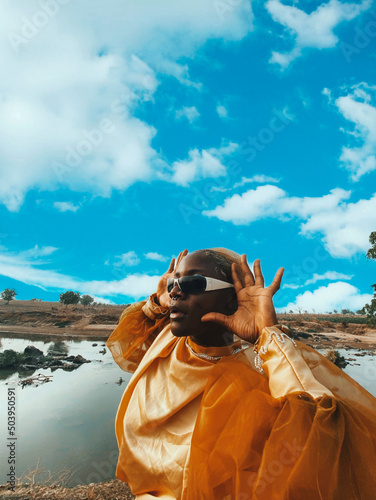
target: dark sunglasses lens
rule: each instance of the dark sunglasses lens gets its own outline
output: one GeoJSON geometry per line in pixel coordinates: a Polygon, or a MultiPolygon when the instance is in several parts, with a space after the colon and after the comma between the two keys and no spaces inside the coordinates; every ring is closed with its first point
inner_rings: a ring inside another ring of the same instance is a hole
{"type": "Polygon", "coordinates": [[[174,287],[174,280],[173,278],[169,278],[167,281],[167,289],[168,293],[170,293],[174,287]]]}
{"type": "Polygon", "coordinates": [[[195,294],[204,292],[206,288],[206,279],[202,276],[197,275],[193,276],[189,276],[183,277],[179,279],[179,284],[182,291],[187,294],[195,294]]]}

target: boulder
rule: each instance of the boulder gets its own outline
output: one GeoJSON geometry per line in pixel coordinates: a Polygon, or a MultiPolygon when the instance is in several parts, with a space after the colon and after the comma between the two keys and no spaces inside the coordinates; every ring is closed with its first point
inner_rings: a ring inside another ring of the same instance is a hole
{"type": "Polygon", "coordinates": [[[44,355],[43,351],[40,350],[33,346],[27,346],[24,350],[24,354],[25,356],[36,357],[44,356],[44,355]]]}

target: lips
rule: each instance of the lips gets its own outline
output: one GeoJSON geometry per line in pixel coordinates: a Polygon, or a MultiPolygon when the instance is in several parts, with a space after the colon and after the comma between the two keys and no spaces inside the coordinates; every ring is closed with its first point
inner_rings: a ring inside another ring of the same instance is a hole
{"type": "Polygon", "coordinates": [[[179,320],[186,316],[186,313],[181,309],[175,305],[170,307],[170,319],[173,320],[179,320]]]}

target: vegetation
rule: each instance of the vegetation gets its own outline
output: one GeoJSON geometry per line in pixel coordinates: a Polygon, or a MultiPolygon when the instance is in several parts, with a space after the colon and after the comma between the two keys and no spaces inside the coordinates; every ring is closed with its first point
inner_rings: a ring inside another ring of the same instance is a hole
{"type": "Polygon", "coordinates": [[[60,302],[66,306],[73,304],[74,305],[78,304],[80,300],[80,296],[79,292],[67,291],[67,292],[60,294],[60,302]]]}
{"type": "Polygon", "coordinates": [[[10,301],[14,299],[14,298],[17,294],[15,290],[13,289],[4,289],[6,290],[2,291],[0,295],[3,300],[5,300],[8,305],[10,301]]]}
{"type": "Polygon", "coordinates": [[[84,295],[80,297],[80,303],[85,306],[92,304],[94,302],[94,298],[89,295],[84,295]]]}
{"type": "Polygon", "coordinates": [[[339,351],[332,349],[328,349],[325,355],[329,361],[330,361],[340,368],[344,368],[348,363],[344,357],[340,355],[339,351]]]}
{"type": "MultiPolygon", "coordinates": [[[[370,304],[366,304],[362,310],[365,315],[366,313],[368,320],[368,324],[376,325],[376,284],[371,285],[374,290],[374,294],[371,300],[370,304]]],[[[370,235],[369,240],[371,247],[368,251],[366,257],[370,259],[376,260],[376,232],[372,232],[370,235]]]]}
{"type": "Polygon", "coordinates": [[[9,368],[19,364],[24,361],[24,356],[21,354],[11,349],[7,349],[9,350],[6,350],[2,353],[0,353],[0,368],[9,368]]]}

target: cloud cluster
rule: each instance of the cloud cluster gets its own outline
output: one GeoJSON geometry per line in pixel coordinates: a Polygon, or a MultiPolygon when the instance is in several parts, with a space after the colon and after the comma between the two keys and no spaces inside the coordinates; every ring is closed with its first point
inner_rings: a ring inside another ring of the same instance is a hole
{"type": "Polygon", "coordinates": [[[123,190],[137,181],[149,180],[166,168],[160,154],[153,149],[152,141],[157,132],[152,125],[135,117],[135,109],[153,97],[159,84],[159,75],[174,77],[181,83],[200,90],[200,83],[190,81],[188,62],[181,64],[182,56],[189,60],[209,39],[220,38],[229,41],[242,39],[252,28],[252,13],[248,2],[243,2],[220,19],[211,0],[183,0],[178,2],[143,0],[136,2],[111,1],[111,7],[99,0],[79,2],[68,0],[20,0],[16,3],[11,0],[3,0],[2,5],[0,58],[3,67],[0,89],[0,201],[11,211],[18,210],[27,192],[33,189],[54,190],[63,187],[71,190],[91,192],[101,196],[110,196],[112,189],[123,190]]]}
{"type": "Polygon", "coordinates": [[[320,287],[313,291],[307,291],[297,296],[295,301],[289,303],[284,307],[279,309],[280,311],[289,310],[296,312],[300,309],[310,312],[322,313],[331,312],[335,310],[349,309],[355,311],[361,308],[373,298],[371,294],[361,293],[358,288],[345,282],[339,281],[325,286],[320,287]]]}
{"type": "Polygon", "coordinates": [[[304,10],[300,9],[295,5],[287,5],[278,0],[267,0],[266,7],[274,21],[283,25],[294,40],[294,45],[290,52],[273,52],[270,62],[277,64],[283,69],[287,68],[291,62],[301,55],[302,51],[307,48],[323,49],[335,47],[339,39],[334,33],[335,28],[344,21],[349,21],[355,18],[363,11],[369,8],[371,4],[371,0],[364,0],[359,3],[345,3],[338,0],[331,0],[318,6],[317,9],[308,14],[304,10]]]}
{"type": "Polygon", "coordinates": [[[352,128],[345,131],[355,145],[343,147],[340,159],[344,167],[350,171],[352,180],[357,181],[365,174],[370,172],[376,170],[376,86],[372,87],[363,82],[348,90],[346,94],[335,99],[334,103],[341,115],[352,124],[352,128]]]}
{"type": "Polygon", "coordinates": [[[195,121],[200,117],[200,113],[199,112],[195,106],[190,106],[192,107],[184,107],[175,111],[175,116],[178,120],[184,118],[188,120],[188,122],[192,124],[195,121]]]}
{"type": "Polygon", "coordinates": [[[334,257],[349,257],[359,252],[364,253],[368,248],[368,242],[369,234],[374,230],[376,207],[376,194],[369,199],[362,199],[354,203],[346,202],[350,196],[351,192],[336,188],[328,194],[321,197],[296,197],[290,196],[282,189],[273,185],[265,185],[247,191],[241,195],[236,194],[226,199],[223,206],[219,206],[212,210],[204,211],[203,214],[209,217],[213,217],[239,225],[247,225],[254,221],[267,218],[275,218],[286,221],[292,218],[301,219],[300,230],[301,234],[308,237],[316,234],[320,234],[327,250],[334,257]]]}
{"type": "Polygon", "coordinates": [[[214,178],[226,175],[227,171],[224,162],[225,158],[238,149],[238,145],[231,142],[219,148],[211,148],[201,151],[194,149],[189,152],[189,156],[187,160],[175,161],[172,167],[173,171],[171,181],[176,184],[185,187],[195,181],[206,178],[214,178]]]}
{"type": "MultiPolygon", "coordinates": [[[[51,247],[44,247],[40,248],[36,246],[33,249],[17,253],[13,253],[9,252],[4,249],[0,252],[0,275],[43,289],[52,289],[60,291],[69,290],[79,291],[82,294],[89,294],[96,297],[117,297],[121,296],[139,299],[147,296],[155,291],[160,277],[155,275],[148,275],[140,273],[128,274],[121,279],[108,281],[86,281],[51,270],[40,269],[40,266],[45,263],[39,258],[50,254],[58,249],[51,247]]],[[[105,298],[100,300],[108,302],[105,298]]]]}

